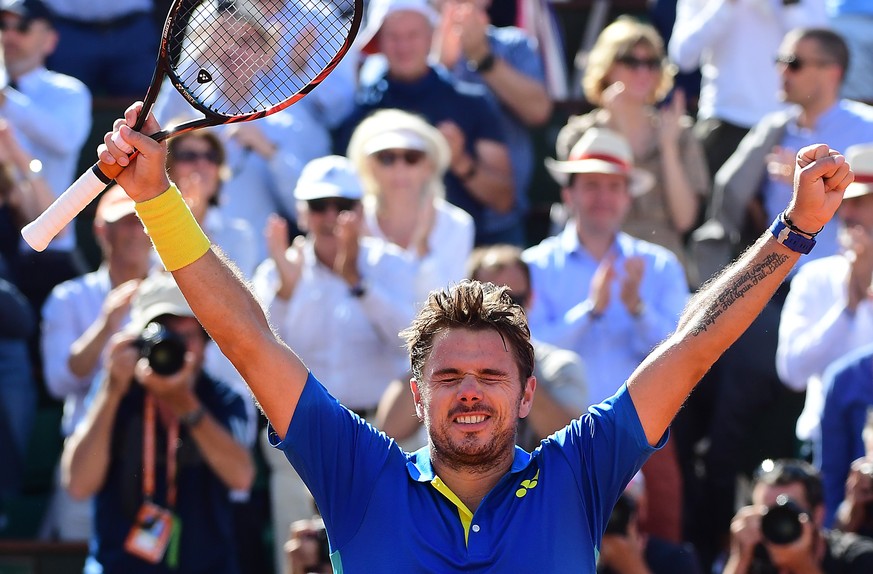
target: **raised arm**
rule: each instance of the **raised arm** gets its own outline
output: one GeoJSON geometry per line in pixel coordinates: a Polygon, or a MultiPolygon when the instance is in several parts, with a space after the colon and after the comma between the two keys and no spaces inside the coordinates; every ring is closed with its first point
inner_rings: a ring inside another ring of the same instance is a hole
{"type": "MultiPolygon", "coordinates": [[[[650,355],[630,377],[628,387],[648,439],[652,445],[658,441],[690,392],[719,356],[745,331],[762,309],[799,258],[799,253],[780,243],[768,231],[736,261],[725,269],[699,291],[686,307],[676,331],[650,355]]],[[[797,228],[814,232],[820,229],[832,218],[853,175],[844,158],[824,145],[806,147],[798,153],[794,195],[785,213],[797,228]]]]}
{"type": "MultiPolygon", "coordinates": [[[[116,120],[114,131],[106,135],[98,151],[101,162],[126,168],[117,176],[117,181],[138,204],[138,212],[160,256],[172,274],[199,321],[244,378],[264,412],[282,439],[285,434],[308,375],[307,369],[296,355],[274,335],[261,308],[237,271],[214,248],[210,249],[208,243],[176,190],[172,188],[166,173],[166,147],[131,129],[142,106],[138,103],[126,110],[124,120],[116,120]],[[134,148],[139,152],[132,160],[126,157],[134,148]]],[[[156,133],[160,127],[151,115],[142,129],[146,133],[156,133]]]]}

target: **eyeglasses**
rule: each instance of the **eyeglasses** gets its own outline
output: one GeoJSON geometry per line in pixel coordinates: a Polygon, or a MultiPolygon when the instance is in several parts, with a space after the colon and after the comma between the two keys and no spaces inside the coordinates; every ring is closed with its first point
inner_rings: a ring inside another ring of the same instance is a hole
{"type": "Polygon", "coordinates": [[[0,32],[5,32],[10,30],[14,30],[22,34],[26,34],[30,29],[32,20],[24,18],[17,18],[15,19],[0,19],[0,32]]]}
{"type": "Polygon", "coordinates": [[[203,152],[199,152],[188,150],[180,150],[175,152],[172,154],[172,158],[175,162],[186,163],[193,163],[199,160],[204,160],[215,165],[220,165],[221,161],[220,155],[216,150],[211,150],[203,152]]]}
{"type": "Polygon", "coordinates": [[[353,199],[335,197],[337,198],[322,198],[307,200],[307,205],[310,212],[317,213],[326,213],[331,207],[338,212],[355,210],[359,202],[353,199]]]}
{"type": "Polygon", "coordinates": [[[645,69],[652,71],[660,70],[663,64],[662,59],[656,58],[641,59],[631,55],[626,55],[616,58],[616,62],[634,70],[645,69]]]}
{"type": "Polygon", "coordinates": [[[382,150],[374,154],[375,158],[380,165],[387,167],[393,166],[398,160],[402,160],[406,165],[411,166],[420,163],[424,158],[426,154],[420,150],[382,150]]]}
{"type": "Polygon", "coordinates": [[[808,66],[822,67],[834,64],[833,61],[824,60],[802,59],[798,58],[796,55],[790,54],[792,55],[783,55],[775,57],[775,63],[778,65],[782,65],[792,72],[798,72],[808,66]]]}

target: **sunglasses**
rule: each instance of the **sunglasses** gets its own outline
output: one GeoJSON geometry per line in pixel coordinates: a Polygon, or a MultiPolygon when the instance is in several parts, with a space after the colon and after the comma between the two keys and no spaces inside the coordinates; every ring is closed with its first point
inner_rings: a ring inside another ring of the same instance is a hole
{"type": "Polygon", "coordinates": [[[398,160],[402,160],[405,164],[411,166],[420,163],[425,157],[425,152],[418,150],[383,150],[373,154],[379,164],[386,167],[393,166],[398,160]]]}
{"type": "Polygon", "coordinates": [[[181,150],[173,153],[172,158],[175,162],[184,163],[193,163],[199,160],[204,160],[212,164],[217,165],[221,164],[221,159],[219,153],[214,150],[211,150],[203,152],[181,150]]]}
{"type": "Polygon", "coordinates": [[[801,59],[792,54],[793,55],[785,55],[776,57],[774,62],[778,65],[782,65],[792,72],[798,72],[808,66],[819,67],[827,66],[833,64],[833,61],[819,60],[813,60],[801,59]]]}
{"type": "Polygon", "coordinates": [[[5,32],[10,30],[14,30],[22,34],[26,34],[30,29],[32,20],[24,18],[18,18],[16,19],[0,19],[0,32],[5,32]]]}
{"type": "Polygon", "coordinates": [[[662,66],[662,59],[656,58],[641,59],[631,55],[626,55],[617,58],[616,62],[634,70],[645,69],[652,71],[660,70],[662,66]]]}
{"type": "Polygon", "coordinates": [[[353,211],[357,206],[359,202],[357,200],[345,198],[321,198],[315,199],[307,200],[307,205],[310,212],[317,213],[326,213],[331,207],[338,212],[347,211],[353,211]]]}

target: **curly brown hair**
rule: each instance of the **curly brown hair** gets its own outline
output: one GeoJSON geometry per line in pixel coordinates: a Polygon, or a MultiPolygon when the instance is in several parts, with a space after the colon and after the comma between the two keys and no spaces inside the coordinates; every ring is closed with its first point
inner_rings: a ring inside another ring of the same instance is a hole
{"type": "Polygon", "coordinates": [[[422,380],[422,368],[433,349],[433,342],[438,333],[453,329],[483,330],[492,329],[498,332],[507,347],[511,348],[524,385],[533,372],[534,352],[530,340],[530,333],[524,310],[511,299],[506,287],[469,280],[465,280],[444,290],[433,291],[411,325],[399,334],[406,340],[410,358],[412,374],[418,381],[422,380]]]}

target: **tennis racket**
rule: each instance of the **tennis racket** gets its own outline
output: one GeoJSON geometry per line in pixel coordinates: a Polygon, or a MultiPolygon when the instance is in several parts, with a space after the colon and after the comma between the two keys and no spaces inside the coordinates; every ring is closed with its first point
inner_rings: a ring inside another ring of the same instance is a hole
{"type": "MultiPolygon", "coordinates": [[[[139,130],[149,113],[166,78],[203,117],[151,135],[157,142],[199,128],[253,120],[281,111],[307,95],[325,79],[351,47],[361,23],[363,0],[174,0],[165,21],[155,71],[134,130],[139,130]]],[[[35,220],[23,228],[22,236],[33,249],[40,251],[95,198],[110,184],[123,168],[98,161],[35,220]]]]}

